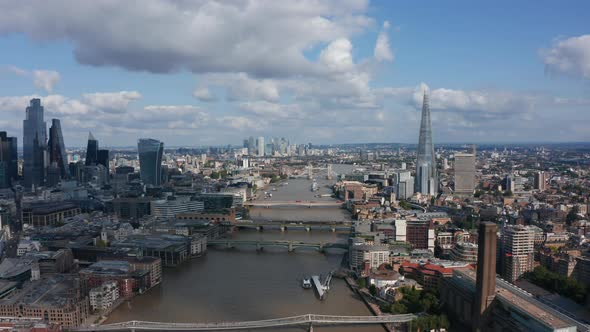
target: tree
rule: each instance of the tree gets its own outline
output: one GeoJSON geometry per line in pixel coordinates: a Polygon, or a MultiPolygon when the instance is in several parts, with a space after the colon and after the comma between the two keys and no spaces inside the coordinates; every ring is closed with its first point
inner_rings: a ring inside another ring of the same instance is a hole
{"type": "Polygon", "coordinates": [[[361,278],[357,280],[357,284],[359,288],[365,288],[366,286],[366,280],[363,278],[361,278]]]}
{"type": "Polygon", "coordinates": [[[373,297],[374,296],[377,294],[377,289],[375,285],[373,284],[372,283],[369,287],[369,291],[373,297]]]}
{"type": "Polygon", "coordinates": [[[409,311],[407,311],[407,307],[402,303],[398,301],[395,301],[390,307],[390,312],[393,314],[405,314],[409,311]]]}

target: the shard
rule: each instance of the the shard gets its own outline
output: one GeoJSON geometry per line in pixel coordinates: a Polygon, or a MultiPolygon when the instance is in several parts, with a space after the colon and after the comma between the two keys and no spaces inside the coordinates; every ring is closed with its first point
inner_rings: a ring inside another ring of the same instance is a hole
{"type": "Polygon", "coordinates": [[[436,165],[434,150],[432,139],[431,116],[428,94],[424,92],[418,147],[417,152],[416,173],[415,192],[419,192],[425,195],[435,195],[438,190],[438,183],[436,165]]]}

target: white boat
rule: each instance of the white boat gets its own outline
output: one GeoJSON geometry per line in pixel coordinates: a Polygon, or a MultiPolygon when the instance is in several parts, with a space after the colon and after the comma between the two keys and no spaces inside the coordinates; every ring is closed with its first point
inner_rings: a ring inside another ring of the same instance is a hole
{"type": "Polygon", "coordinates": [[[302,282],[302,286],[304,289],[308,289],[312,287],[311,280],[310,278],[306,277],[307,278],[303,278],[302,282]]]}

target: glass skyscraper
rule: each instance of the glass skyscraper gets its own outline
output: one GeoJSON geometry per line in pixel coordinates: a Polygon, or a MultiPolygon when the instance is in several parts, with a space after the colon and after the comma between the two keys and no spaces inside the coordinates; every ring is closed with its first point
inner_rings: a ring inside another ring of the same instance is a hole
{"type": "Polygon", "coordinates": [[[85,165],[87,166],[96,165],[98,160],[98,142],[94,137],[90,131],[89,133],[86,154],[85,165]]]}
{"type": "Polygon", "coordinates": [[[23,122],[23,175],[25,188],[30,189],[32,185],[37,186],[44,184],[44,174],[47,162],[46,151],[46,124],[44,120],[44,110],[40,99],[35,98],[30,100],[30,106],[26,108],[26,118],[23,122]]]}
{"type": "Polygon", "coordinates": [[[417,154],[415,188],[415,192],[419,192],[425,195],[435,195],[438,190],[438,183],[435,156],[432,140],[431,115],[428,96],[425,90],[424,95],[421,119],[421,123],[419,135],[419,140],[417,154]]]}
{"type": "Polygon", "coordinates": [[[17,145],[17,141],[16,137],[8,137],[6,132],[2,131],[4,132],[0,132],[0,188],[7,188],[11,186],[13,181],[18,178],[18,164],[17,145]]]}
{"type": "Polygon", "coordinates": [[[50,164],[56,163],[59,170],[59,174],[61,179],[66,179],[70,177],[69,168],[61,126],[60,119],[52,119],[52,126],[50,127],[48,144],[50,160],[50,164]]]}
{"type": "Polygon", "coordinates": [[[161,185],[161,173],[162,165],[161,167],[164,147],[164,143],[154,139],[145,138],[143,139],[139,139],[138,144],[138,151],[140,166],[140,175],[142,182],[146,185],[158,186],[161,185]]]}

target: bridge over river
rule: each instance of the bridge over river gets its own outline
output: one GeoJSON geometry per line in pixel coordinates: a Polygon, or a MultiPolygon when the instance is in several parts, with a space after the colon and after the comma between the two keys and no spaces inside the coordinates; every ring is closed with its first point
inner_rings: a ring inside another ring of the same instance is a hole
{"type": "Polygon", "coordinates": [[[284,201],[272,200],[263,200],[261,201],[250,201],[244,202],[244,206],[259,207],[264,207],[269,208],[275,206],[294,206],[317,207],[342,207],[343,202],[339,201],[315,201],[293,200],[284,201]]]}
{"type": "Polygon", "coordinates": [[[350,232],[352,229],[352,223],[348,221],[337,222],[331,221],[305,222],[289,222],[279,221],[275,222],[269,221],[265,222],[263,221],[242,220],[236,221],[235,226],[242,229],[255,229],[260,231],[265,230],[278,230],[282,231],[293,230],[301,230],[310,231],[314,230],[327,231],[345,231],[350,232]]]}
{"type": "Polygon", "coordinates": [[[162,322],[132,321],[94,326],[74,328],[68,331],[125,331],[148,330],[183,331],[212,331],[254,329],[295,326],[309,326],[311,330],[314,325],[362,325],[373,324],[404,323],[412,321],[416,316],[412,314],[391,315],[381,316],[346,316],[324,315],[307,314],[304,315],[273,319],[252,321],[208,323],[178,323],[162,322]]]}
{"type": "Polygon", "coordinates": [[[243,240],[221,239],[211,240],[207,242],[207,246],[221,246],[227,248],[234,248],[237,246],[255,246],[257,250],[261,250],[265,247],[282,247],[287,248],[289,252],[291,252],[298,248],[315,249],[322,252],[326,249],[335,248],[348,250],[348,245],[345,243],[310,243],[294,241],[274,240],[243,240]]]}

